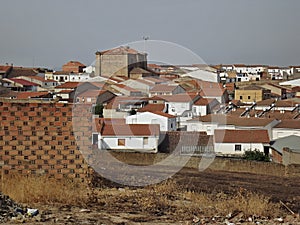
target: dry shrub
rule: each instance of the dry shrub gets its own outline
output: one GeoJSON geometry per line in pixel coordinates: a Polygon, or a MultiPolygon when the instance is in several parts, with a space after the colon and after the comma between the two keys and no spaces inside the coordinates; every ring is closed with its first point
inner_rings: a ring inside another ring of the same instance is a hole
{"type": "Polygon", "coordinates": [[[77,205],[86,203],[88,199],[88,188],[85,184],[74,181],[67,179],[59,180],[45,176],[23,175],[11,175],[3,178],[2,185],[2,192],[18,202],[25,203],[53,203],[70,204],[77,205]]]}
{"type": "Polygon", "coordinates": [[[244,190],[232,195],[228,195],[223,193],[214,194],[198,193],[188,191],[184,194],[184,198],[189,201],[185,206],[185,211],[191,212],[195,214],[203,214],[211,216],[216,215],[220,215],[225,216],[233,213],[240,212],[246,217],[255,215],[260,216],[278,216],[280,213],[280,204],[271,202],[269,198],[265,196],[256,193],[250,192],[244,190]]]}

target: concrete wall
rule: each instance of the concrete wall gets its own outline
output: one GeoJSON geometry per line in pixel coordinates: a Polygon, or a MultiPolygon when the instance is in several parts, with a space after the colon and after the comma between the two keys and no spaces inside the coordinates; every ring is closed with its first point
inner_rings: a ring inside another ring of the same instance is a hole
{"type": "Polygon", "coordinates": [[[283,165],[287,165],[296,164],[300,165],[300,153],[298,152],[293,151],[287,148],[284,148],[283,151],[282,157],[282,161],[283,165]]]}
{"type": "Polygon", "coordinates": [[[256,149],[260,151],[260,152],[264,152],[264,148],[263,144],[259,143],[214,143],[214,148],[216,153],[219,153],[225,155],[242,155],[248,150],[254,150],[256,149]],[[235,151],[235,146],[237,145],[241,145],[241,151],[235,151]]]}
{"type": "MultiPolygon", "coordinates": [[[[250,173],[282,177],[300,177],[300,165],[293,165],[285,166],[281,164],[269,162],[260,162],[234,159],[218,158],[217,156],[209,166],[208,169],[215,171],[220,171],[239,172],[250,173]]],[[[156,154],[152,154],[130,153],[121,153],[113,152],[112,155],[121,161],[129,164],[142,165],[151,165],[160,162],[170,155],[162,153],[156,154]]],[[[190,158],[185,167],[197,169],[198,170],[202,157],[190,157],[190,158]]],[[[189,157],[187,156],[177,156],[180,157],[189,157]]]]}

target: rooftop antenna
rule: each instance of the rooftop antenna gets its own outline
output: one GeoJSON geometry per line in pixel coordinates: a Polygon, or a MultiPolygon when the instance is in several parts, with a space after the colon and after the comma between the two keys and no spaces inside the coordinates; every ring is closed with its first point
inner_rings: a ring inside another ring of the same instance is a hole
{"type": "Polygon", "coordinates": [[[146,53],[146,41],[149,40],[149,36],[143,36],[144,44],[144,53],[146,53]]]}

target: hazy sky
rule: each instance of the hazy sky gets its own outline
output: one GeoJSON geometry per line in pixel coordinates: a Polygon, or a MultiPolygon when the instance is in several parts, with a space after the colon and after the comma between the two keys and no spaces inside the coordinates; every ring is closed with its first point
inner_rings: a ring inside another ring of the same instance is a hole
{"type": "Polygon", "coordinates": [[[9,0],[1,0],[0,15],[0,64],[8,62],[16,65],[31,66],[59,67],[69,60],[78,60],[89,65],[95,58],[94,53],[98,50],[103,50],[130,42],[142,40],[143,35],[149,36],[151,40],[161,40],[173,42],[188,48],[199,55],[206,63],[236,63],[259,64],[286,65],[300,64],[300,0],[294,0],[147,0],[9,0]]]}

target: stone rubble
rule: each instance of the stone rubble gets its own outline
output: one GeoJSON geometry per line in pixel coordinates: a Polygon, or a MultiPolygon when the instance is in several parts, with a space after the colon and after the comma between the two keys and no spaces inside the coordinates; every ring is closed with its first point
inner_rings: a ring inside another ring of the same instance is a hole
{"type": "Polygon", "coordinates": [[[23,223],[30,220],[34,217],[34,220],[38,220],[42,221],[42,218],[37,209],[29,209],[13,201],[12,199],[5,195],[0,192],[0,224],[2,223],[6,223],[9,221],[14,221],[19,223],[23,223]],[[34,212],[34,214],[31,213],[34,212]]]}

